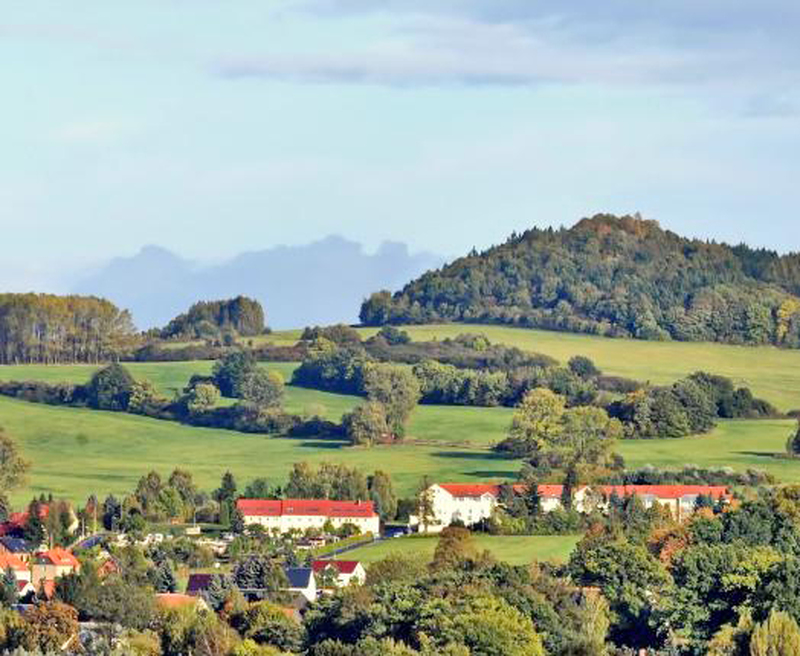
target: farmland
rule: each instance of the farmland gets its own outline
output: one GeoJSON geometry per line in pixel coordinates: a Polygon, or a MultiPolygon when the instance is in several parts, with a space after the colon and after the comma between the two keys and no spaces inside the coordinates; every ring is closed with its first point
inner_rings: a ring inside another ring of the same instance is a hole
{"type": "MultiPolygon", "coordinates": [[[[479,332],[485,334],[491,341],[546,354],[564,363],[575,354],[589,356],[606,374],[623,376],[657,384],[669,383],[695,371],[701,370],[730,377],[738,384],[750,387],[755,394],[771,402],[784,411],[800,407],[800,350],[789,350],[766,346],[738,346],[712,343],[647,341],[628,339],[615,339],[585,335],[499,326],[448,324],[402,327],[417,341],[448,338],[466,332],[479,332]]],[[[362,329],[362,335],[374,334],[375,329],[362,329]]],[[[274,338],[288,340],[293,334],[279,335],[274,338]]]]}
{"type": "MultiPolygon", "coordinates": [[[[478,550],[487,550],[497,559],[515,565],[529,564],[532,560],[562,562],[568,558],[580,536],[565,535],[543,536],[492,536],[484,534],[476,534],[473,539],[478,550]]],[[[426,561],[431,560],[438,541],[438,537],[412,537],[408,538],[389,539],[342,554],[342,559],[352,559],[359,560],[368,565],[381,559],[392,553],[398,553],[406,555],[415,554],[426,561]]]]}
{"type": "MultiPolygon", "coordinates": [[[[352,448],[333,440],[276,438],[188,426],[129,415],[38,405],[0,397],[0,424],[19,440],[26,457],[33,463],[29,486],[14,496],[17,503],[34,493],[49,492],[78,501],[90,494],[125,493],[148,468],[166,473],[178,464],[191,470],[204,488],[213,488],[226,468],[234,472],[241,484],[259,475],[282,481],[293,462],[344,462],[368,472],[381,468],[392,474],[401,495],[412,494],[424,474],[438,480],[473,481],[514,477],[521,463],[496,457],[487,448],[504,437],[513,411],[507,408],[420,406],[415,411],[409,427],[407,444],[369,449],[352,448]]],[[[409,327],[415,339],[443,338],[468,330],[485,332],[492,340],[550,354],[562,361],[579,352],[591,356],[607,373],[666,383],[698,368],[729,375],[784,408],[800,405],[800,353],[773,349],[702,344],[638,342],[489,326],[447,326],[409,327]]],[[[774,456],[781,453],[794,424],[790,420],[724,421],[709,435],[669,440],[624,441],[617,447],[630,469],[647,465],[675,469],[687,465],[767,470],[783,481],[800,481],[800,463],[774,456]]],[[[134,377],[151,380],[167,397],[182,389],[192,374],[210,374],[212,362],[126,363],[134,377]]],[[[359,398],[287,386],[285,406],[292,413],[317,413],[336,421],[359,402],[359,398]]],[[[0,379],[86,382],[97,367],[89,365],[45,366],[0,366],[0,379]]],[[[295,363],[262,364],[289,379],[295,363]]],[[[270,339],[289,343],[299,335],[290,332],[271,335],[270,339]]]]}

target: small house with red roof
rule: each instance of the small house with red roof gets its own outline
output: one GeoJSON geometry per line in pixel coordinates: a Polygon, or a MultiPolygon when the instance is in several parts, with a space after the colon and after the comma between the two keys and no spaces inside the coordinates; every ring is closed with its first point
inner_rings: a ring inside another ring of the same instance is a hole
{"type": "Polygon", "coordinates": [[[25,583],[30,584],[31,580],[31,573],[27,565],[15,555],[7,552],[0,552],[0,576],[8,570],[12,571],[18,583],[25,583]]]}
{"type": "Polygon", "coordinates": [[[269,531],[283,534],[295,530],[302,532],[311,528],[321,529],[329,522],[335,529],[347,524],[355,525],[362,533],[380,534],[380,520],[371,501],[341,501],[314,499],[282,499],[278,500],[260,499],[238,499],[237,508],[243,515],[245,524],[259,524],[269,531]]]}
{"type": "Polygon", "coordinates": [[[312,562],[312,568],[315,575],[319,579],[324,579],[329,578],[334,581],[336,587],[344,587],[352,583],[357,584],[363,584],[366,579],[366,572],[363,566],[359,561],[345,560],[317,560],[312,562]]]}
{"type": "Polygon", "coordinates": [[[37,553],[34,557],[32,563],[32,578],[34,585],[38,586],[40,581],[54,581],[63,576],[80,571],[80,563],[76,557],[69,551],[60,547],[56,547],[47,551],[37,553]]]}

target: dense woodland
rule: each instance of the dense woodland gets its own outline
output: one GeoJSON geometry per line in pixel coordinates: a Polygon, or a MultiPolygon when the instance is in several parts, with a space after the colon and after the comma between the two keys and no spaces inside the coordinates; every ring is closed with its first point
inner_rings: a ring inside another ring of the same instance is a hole
{"type": "Polygon", "coordinates": [[[115,359],[119,353],[130,345],[134,332],[132,321],[128,312],[120,309],[108,301],[94,297],[60,296],[41,294],[0,294],[0,364],[41,363],[53,364],[78,362],[95,363],[115,359]]]}
{"type": "Polygon", "coordinates": [[[428,272],[395,294],[379,291],[363,303],[360,315],[363,324],[372,325],[437,322],[442,321],[489,322],[593,334],[657,340],[714,341],[741,344],[773,344],[795,348],[800,347],[800,254],[780,256],[775,252],[683,238],[637,216],[600,215],[583,220],[570,229],[534,229],[510,237],[507,242],[480,253],[474,252],[436,271],[428,272]]]}
{"type": "Polygon", "coordinates": [[[179,315],[169,322],[167,326],[158,332],[160,337],[166,339],[219,339],[227,335],[245,337],[250,337],[262,334],[265,330],[265,316],[262,306],[258,301],[242,296],[238,296],[234,299],[211,301],[203,301],[193,304],[187,312],[179,315]]]}

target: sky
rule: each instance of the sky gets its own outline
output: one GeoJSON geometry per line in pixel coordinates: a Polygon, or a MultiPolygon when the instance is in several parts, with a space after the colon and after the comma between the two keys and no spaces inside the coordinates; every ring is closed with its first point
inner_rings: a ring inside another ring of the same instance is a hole
{"type": "Polygon", "coordinates": [[[13,0],[3,5],[0,29],[0,290],[62,291],[83,268],[155,243],[194,260],[213,261],[278,244],[303,244],[335,232],[373,249],[386,238],[451,257],[502,241],[509,233],[534,226],[567,225],[598,212],[638,212],[679,233],[788,251],[800,249],[800,183],[800,4],[793,0],[623,0],[552,2],[533,0],[141,0],[135,2],[13,0]]]}

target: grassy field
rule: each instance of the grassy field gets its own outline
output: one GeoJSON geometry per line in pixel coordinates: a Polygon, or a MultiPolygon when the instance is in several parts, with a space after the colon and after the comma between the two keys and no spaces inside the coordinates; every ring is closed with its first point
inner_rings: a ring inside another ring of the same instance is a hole
{"type": "MultiPolygon", "coordinates": [[[[455,427],[463,424],[462,436],[476,429],[469,414],[461,416],[462,408],[420,407],[416,412],[411,434],[425,436],[431,443],[361,449],[330,440],[277,438],[189,426],[130,415],[41,405],[0,397],[0,423],[19,441],[26,458],[33,463],[29,486],[13,495],[15,503],[21,503],[33,493],[50,493],[80,502],[89,494],[123,493],[131,489],[141,475],[151,468],[167,475],[176,465],[190,469],[203,489],[214,489],[223,471],[232,470],[241,484],[261,475],[281,483],[294,462],[341,462],[368,472],[381,467],[392,475],[400,495],[412,495],[424,474],[438,481],[483,481],[515,478],[521,463],[497,457],[486,449],[449,445],[450,432],[440,433],[439,417],[446,416],[455,427]]],[[[781,452],[794,423],[788,421],[725,421],[709,436],[670,440],[626,441],[619,448],[630,468],[646,465],[679,468],[688,463],[709,467],[730,466],[741,471],[748,468],[765,469],[784,481],[800,482],[800,463],[772,457],[781,452]]],[[[341,403],[353,403],[352,397],[341,397],[303,390],[309,401],[325,403],[329,396],[341,403]]],[[[498,421],[496,427],[488,426],[480,438],[489,442],[502,436],[504,423],[498,421]]]]}
{"type": "Polygon", "coordinates": [[[318,463],[323,461],[342,462],[368,473],[380,467],[390,473],[400,494],[412,495],[424,474],[439,480],[477,481],[486,479],[513,477],[519,468],[519,462],[498,458],[484,449],[414,444],[366,449],[348,447],[341,442],[326,440],[277,438],[189,426],[125,414],[42,405],[0,397],[0,422],[19,442],[25,456],[33,464],[28,487],[12,495],[14,502],[21,503],[33,493],[50,493],[82,502],[88,494],[123,493],[131,489],[142,474],[151,468],[167,475],[176,465],[190,469],[203,489],[214,489],[225,470],[232,470],[241,484],[258,476],[265,476],[277,482],[283,481],[293,463],[303,461],[318,463]]]}
{"type": "MultiPolygon", "coordinates": [[[[226,468],[232,470],[242,483],[259,475],[282,481],[293,462],[335,460],[359,467],[366,472],[380,467],[392,473],[401,494],[411,494],[424,474],[438,480],[473,481],[511,477],[519,470],[519,462],[495,458],[485,447],[504,438],[512,413],[511,409],[420,406],[413,415],[406,446],[353,449],[334,441],[273,438],[186,426],[127,415],[37,405],[0,397],[0,423],[20,441],[26,456],[34,463],[29,487],[14,496],[17,503],[33,493],[51,492],[79,501],[89,494],[124,493],[150,467],[167,474],[177,464],[191,469],[203,487],[213,488],[226,468]]],[[[415,339],[440,339],[468,330],[485,332],[491,340],[547,353],[563,361],[577,352],[591,356],[606,372],[664,383],[701,368],[728,375],[784,408],[800,406],[800,352],[709,344],[659,343],[611,339],[491,326],[446,326],[409,327],[415,339]]],[[[739,421],[722,423],[711,435],[674,440],[624,441],[619,448],[629,467],[649,465],[678,469],[687,463],[707,467],[757,468],[771,472],[783,481],[800,482],[800,463],[778,458],[795,423],[788,421],[739,421]]],[[[182,388],[193,374],[210,374],[212,362],[126,363],[135,377],[151,379],[166,396],[182,388]]],[[[286,409],[293,413],[316,412],[336,421],[359,402],[358,398],[287,386],[286,409]]],[[[0,366],[0,379],[85,382],[96,368],[90,365],[60,366],[0,366]]],[[[289,379],[295,363],[263,364],[289,379]]],[[[288,343],[299,337],[299,330],[269,336],[274,341],[288,343]]]]}
{"type": "MultiPolygon", "coordinates": [[[[658,384],[669,383],[695,371],[702,370],[731,377],[738,384],[748,386],[758,395],[768,400],[784,411],[800,407],[800,350],[784,350],[766,346],[758,347],[736,346],[712,343],[656,342],[626,339],[614,339],[584,335],[498,326],[449,324],[441,325],[404,327],[415,341],[442,339],[466,332],[483,332],[491,341],[547,354],[564,363],[572,356],[580,354],[592,358],[605,373],[629,377],[658,384]]],[[[299,337],[300,331],[284,331],[270,336],[274,340],[289,342],[299,337]]],[[[365,337],[375,333],[377,329],[359,329],[365,337]]]]}
{"type": "MultiPolygon", "coordinates": [[[[562,562],[566,561],[579,539],[579,536],[501,536],[475,535],[474,539],[478,548],[488,550],[499,560],[515,565],[529,564],[532,560],[562,562]]],[[[411,537],[407,538],[389,539],[342,554],[343,559],[359,560],[368,565],[382,559],[391,553],[417,554],[427,562],[432,559],[438,539],[437,537],[411,537]]]]}
{"type": "Polygon", "coordinates": [[[787,439],[796,427],[796,422],[784,420],[764,420],[760,421],[722,421],[710,434],[677,439],[653,440],[629,440],[621,442],[617,450],[624,456],[628,468],[636,468],[650,464],[668,469],[679,469],[688,464],[711,468],[728,467],[741,472],[749,468],[765,470],[773,474],[782,482],[800,482],[800,461],[774,457],[784,452],[787,439]]]}

